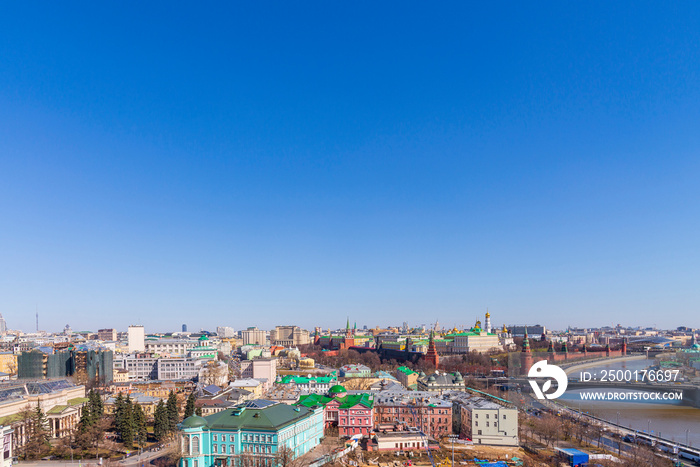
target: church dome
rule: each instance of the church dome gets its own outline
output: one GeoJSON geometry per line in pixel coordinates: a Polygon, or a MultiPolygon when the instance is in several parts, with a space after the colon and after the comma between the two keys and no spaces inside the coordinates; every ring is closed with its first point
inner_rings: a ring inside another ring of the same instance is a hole
{"type": "Polygon", "coordinates": [[[202,417],[195,415],[189,417],[182,422],[182,428],[195,428],[206,427],[208,424],[206,420],[202,417]]]}
{"type": "Polygon", "coordinates": [[[329,390],[329,394],[335,395],[347,392],[347,390],[341,385],[333,385],[329,390]]]}

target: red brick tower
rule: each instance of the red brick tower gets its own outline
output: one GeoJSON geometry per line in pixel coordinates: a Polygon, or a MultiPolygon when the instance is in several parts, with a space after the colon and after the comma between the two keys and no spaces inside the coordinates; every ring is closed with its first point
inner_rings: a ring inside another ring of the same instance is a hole
{"type": "Polygon", "coordinates": [[[527,330],[526,326],[524,335],[523,346],[520,357],[521,361],[521,375],[528,375],[529,370],[533,363],[533,358],[531,352],[527,330]]]}
{"type": "Polygon", "coordinates": [[[435,347],[434,338],[433,332],[431,330],[428,349],[425,357],[427,361],[432,363],[437,370],[439,362],[439,357],[435,347]]]}

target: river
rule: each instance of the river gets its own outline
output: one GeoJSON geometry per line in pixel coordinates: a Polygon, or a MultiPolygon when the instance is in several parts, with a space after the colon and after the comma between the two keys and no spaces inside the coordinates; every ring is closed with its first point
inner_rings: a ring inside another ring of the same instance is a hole
{"type": "MultiPolygon", "coordinates": [[[[631,429],[643,432],[649,431],[666,439],[686,443],[686,438],[693,447],[700,447],[700,409],[683,405],[675,401],[655,402],[589,401],[581,400],[579,393],[583,391],[590,392],[596,389],[586,389],[584,390],[568,390],[558,401],[567,405],[610,421],[631,429]]],[[[653,359],[636,360],[612,362],[585,369],[585,371],[601,373],[602,370],[628,370],[633,371],[646,369],[654,363],[653,359]]],[[[572,378],[579,375],[576,373],[571,373],[572,378]]]]}

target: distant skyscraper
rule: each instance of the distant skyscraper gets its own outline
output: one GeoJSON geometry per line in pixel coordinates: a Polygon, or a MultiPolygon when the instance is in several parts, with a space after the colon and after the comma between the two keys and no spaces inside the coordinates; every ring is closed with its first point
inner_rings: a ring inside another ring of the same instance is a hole
{"type": "Polygon", "coordinates": [[[187,332],[188,328],[187,329],[187,324],[182,324],[182,332],[187,332]]]}
{"type": "Polygon", "coordinates": [[[139,325],[133,325],[128,327],[128,347],[129,353],[138,352],[145,352],[145,331],[143,326],[139,325]]]}
{"type": "Polygon", "coordinates": [[[0,315],[0,334],[4,334],[7,330],[6,322],[1,313],[0,315]]]}
{"type": "Polygon", "coordinates": [[[232,327],[224,326],[221,326],[217,327],[217,335],[222,338],[232,338],[235,336],[235,332],[233,328],[232,327]]]}

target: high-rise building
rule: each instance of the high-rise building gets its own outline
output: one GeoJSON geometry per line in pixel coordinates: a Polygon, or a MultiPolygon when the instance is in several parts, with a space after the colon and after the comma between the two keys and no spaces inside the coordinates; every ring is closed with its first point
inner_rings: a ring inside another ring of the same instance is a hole
{"type": "Polygon", "coordinates": [[[241,336],[243,341],[243,345],[266,345],[267,341],[267,332],[263,330],[260,330],[256,327],[249,327],[248,329],[241,331],[241,336]]]}
{"type": "Polygon", "coordinates": [[[7,330],[7,327],[6,322],[1,313],[0,316],[0,334],[4,334],[7,330]]]}
{"type": "Polygon", "coordinates": [[[116,329],[110,328],[106,329],[99,329],[98,332],[98,339],[104,341],[116,341],[117,339],[117,333],[116,329]]]}
{"type": "Polygon", "coordinates": [[[187,324],[182,324],[182,332],[186,332],[188,331],[187,324]]]}
{"type": "Polygon", "coordinates": [[[270,334],[270,339],[271,345],[277,345],[286,347],[290,347],[309,344],[310,340],[309,331],[302,329],[297,326],[277,326],[270,334]]]}
{"type": "Polygon", "coordinates": [[[145,352],[145,331],[143,326],[139,325],[132,325],[128,327],[128,347],[129,353],[138,352],[145,352]]]}
{"type": "Polygon", "coordinates": [[[235,336],[235,332],[233,328],[232,327],[224,326],[220,326],[218,327],[217,328],[217,333],[218,337],[223,338],[232,338],[235,336]]]}
{"type": "Polygon", "coordinates": [[[103,384],[113,382],[113,353],[109,350],[66,350],[49,354],[33,349],[18,356],[18,377],[36,379],[47,378],[52,379],[56,378],[73,377],[81,384],[96,381],[103,384]]]}

